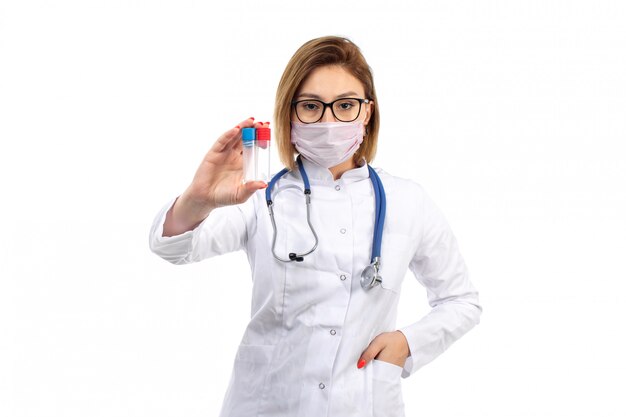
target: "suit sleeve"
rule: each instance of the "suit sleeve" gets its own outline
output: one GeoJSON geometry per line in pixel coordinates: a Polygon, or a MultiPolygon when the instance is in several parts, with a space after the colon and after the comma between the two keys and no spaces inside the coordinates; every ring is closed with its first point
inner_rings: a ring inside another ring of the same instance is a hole
{"type": "Polygon", "coordinates": [[[419,369],[434,360],[453,343],[479,323],[482,312],[477,290],[470,281],[468,270],[458,247],[457,241],[444,215],[426,192],[422,190],[423,223],[421,228],[422,236],[416,252],[411,261],[409,267],[417,279],[426,289],[431,311],[416,322],[400,329],[407,339],[411,353],[405,363],[402,377],[407,378],[419,369]]]}
{"type": "Polygon", "coordinates": [[[249,198],[244,204],[220,207],[214,210],[194,229],[178,235],[167,237],[163,237],[163,227],[168,210],[172,207],[178,197],[176,197],[163,206],[155,217],[149,233],[149,246],[152,252],[169,262],[173,264],[185,264],[200,261],[211,257],[246,248],[248,228],[254,216],[253,198],[249,198]]]}

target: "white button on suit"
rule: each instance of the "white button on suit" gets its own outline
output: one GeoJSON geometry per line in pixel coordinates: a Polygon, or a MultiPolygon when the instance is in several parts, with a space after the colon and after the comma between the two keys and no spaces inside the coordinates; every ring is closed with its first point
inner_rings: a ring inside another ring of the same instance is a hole
{"type": "MultiPolygon", "coordinates": [[[[334,180],[329,170],[302,158],[311,184],[311,221],[319,238],[318,248],[301,262],[280,263],[272,256],[271,247],[273,233],[263,191],[257,191],[246,203],[216,209],[194,230],[170,237],[162,237],[165,215],[176,199],[167,202],[157,215],[150,232],[150,249],[170,263],[183,264],[238,250],[245,250],[252,269],[252,315],[238,348],[229,386],[224,399],[221,417],[333,417],[404,417],[401,381],[435,358],[479,322],[482,308],[453,234],[442,213],[420,185],[410,180],[395,177],[377,168],[386,193],[387,209],[382,238],[381,267],[382,283],[366,292],[360,285],[361,272],[370,263],[375,213],[373,189],[366,164],[345,172],[339,180],[334,180]],[[376,359],[359,370],[356,365],[361,354],[379,333],[400,330],[407,338],[411,353],[403,367],[376,359]],[[396,328],[397,308],[403,279],[408,268],[426,289],[432,312],[403,328],[396,328]]],[[[290,252],[306,252],[313,246],[314,238],[307,224],[302,179],[297,169],[279,179],[272,191],[277,230],[276,253],[286,259],[290,252]]]]}

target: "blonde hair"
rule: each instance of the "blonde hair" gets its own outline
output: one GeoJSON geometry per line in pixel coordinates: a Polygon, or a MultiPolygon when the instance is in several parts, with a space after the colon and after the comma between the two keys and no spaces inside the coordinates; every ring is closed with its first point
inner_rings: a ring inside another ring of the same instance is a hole
{"type": "Polygon", "coordinates": [[[280,159],[285,166],[290,169],[295,169],[294,156],[298,153],[291,142],[291,119],[292,101],[303,81],[316,68],[329,65],[338,65],[350,73],[362,83],[365,93],[365,98],[372,100],[377,107],[371,107],[372,111],[363,141],[353,156],[354,160],[359,161],[363,156],[369,163],[374,157],[376,152],[379,124],[378,104],[371,70],[360,50],[353,42],[346,38],[334,36],[326,36],[310,40],[303,44],[290,59],[279,82],[276,95],[274,114],[275,123],[274,134],[280,159]]]}

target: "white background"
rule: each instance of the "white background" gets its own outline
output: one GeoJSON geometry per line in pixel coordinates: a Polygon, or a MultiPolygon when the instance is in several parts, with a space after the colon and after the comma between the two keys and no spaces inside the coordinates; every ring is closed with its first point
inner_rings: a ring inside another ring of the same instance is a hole
{"type": "MultiPolygon", "coordinates": [[[[243,251],[185,266],[174,266],[148,251],[148,231],[157,210],[187,187],[204,153],[221,133],[249,116],[271,122],[276,87],[287,61],[300,45],[315,36],[346,35],[360,46],[374,72],[382,121],[378,154],[372,165],[421,183],[445,213],[459,242],[484,309],[480,324],[434,361],[403,382],[407,416],[624,416],[625,332],[626,169],[623,162],[626,133],[626,4],[621,1],[487,1],[391,2],[337,1],[282,2],[122,1],[15,1],[0,1],[0,182],[2,190],[0,256],[0,415],[10,417],[83,416],[217,416],[226,389],[236,350],[250,314],[251,274],[243,251]]],[[[424,290],[409,273],[402,291],[398,327],[414,322],[429,310],[424,290]]]]}

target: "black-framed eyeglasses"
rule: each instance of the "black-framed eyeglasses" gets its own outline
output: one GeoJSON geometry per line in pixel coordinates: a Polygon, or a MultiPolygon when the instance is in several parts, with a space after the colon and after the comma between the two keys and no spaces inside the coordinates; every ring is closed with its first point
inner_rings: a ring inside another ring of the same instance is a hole
{"type": "Polygon", "coordinates": [[[330,107],[332,113],[335,118],[342,122],[351,122],[357,119],[360,114],[362,103],[369,103],[370,99],[354,98],[340,98],[328,103],[314,99],[309,99],[297,100],[292,101],[297,117],[302,123],[315,123],[322,119],[326,107],[330,107]]]}

